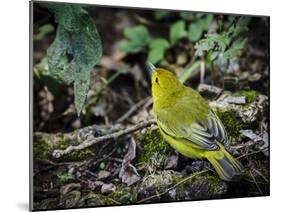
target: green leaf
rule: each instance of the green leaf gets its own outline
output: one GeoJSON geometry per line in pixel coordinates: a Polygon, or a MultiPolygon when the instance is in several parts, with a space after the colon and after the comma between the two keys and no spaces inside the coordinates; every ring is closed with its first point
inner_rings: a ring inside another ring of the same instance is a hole
{"type": "Polygon", "coordinates": [[[142,25],[138,25],[140,26],[137,26],[130,28],[125,29],[124,34],[127,38],[135,41],[139,43],[141,43],[143,41],[147,42],[149,38],[149,34],[148,31],[146,27],[142,25]]]}
{"type": "Polygon", "coordinates": [[[247,41],[246,37],[245,39],[239,39],[235,40],[231,46],[231,48],[229,48],[226,52],[225,50],[224,56],[225,58],[230,59],[237,57],[238,53],[244,48],[247,41]]]}
{"type": "Polygon", "coordinates": [[[193,42],[197,41],[201,38],[203,30],[202,32],[202,29],[195,23],[191,24],[190,24],[188,29],[187,36],[189,40],[193,42]]]}
{"type": "Polygon", "coordinates": [[[171,26],[170,31],[170,42],[173,44],[180,39],[187,36],[187,31],[185,29],[185,22],[181,20],[178,21],[171,26]]]}
{"type": "Polygon", "coordinates": [[[60,182],[65,183],[69,182],[75,179],[73,175],[67,172],[66,173],[58,174],[57,175],[58,178],[60,182]]]}
{"type": "Polygon", "coordinates": [[[99,62],[102,54],[102,48],[100,38],[92,18],[80,6],[72,5],[57,4],[55,5],[50,5],[49,10],[55,13],[55,19],[58,24],[56,36],[55,40],[47,50],[48,64],[50,75],[59,80],[69,84],[74,82],[75,105],[78,115],[79,115],[83,107],[87,94],[90,82],[90,72],[95,65],[99,62]],[[68,55],[72,58],[67,58],[68,55]]]}
{"type": "Polygon", "coordinates": [[[150,41],[149,46],[150,50],[148,56],[148,61],[154,64],[158,63],[159,61],[163,59],[165,51],[170,45],[168,41],[164,39],[160,38],[157,38],[150,41]]]}
{"type": "Polygon", "coordinates": [[[137,26],[125,29],[124,34],[124,36],[128,39],[119,43],[119,49],[124,52],[127,53],[137,53],[143,50],[144,48],[148,43],[150,39],[149,33],[146,27],[142,25],[138,25],[140,26],[137,26]]]}
{"type": "MultiPolygon", "coordinates": [[[[218,34],[210,34],[205,37],[195,44],[195,48],[196,50],[195,54],[199,56],[206,54],[207,56],[207,61],[213,61],[222,70],[227,70],[236,61],[240,51],[244,48],[248,38],[243,38],[243,32],[247,31],[247,26],[250,22],[251,19],[249,17],[243,18],[245,17],[240,17],[235,24],[232,24],[236,19],[232,19],[231,22],[232,25],[229,25],[226,30],[218,34]]],[[[201,26],[207,27],[207,25],[211,23],[211,18],[206,17],[205,22],[201,22],[201,26]]]]}
{"type": "Polygon", "coordinates": [[[226,33],[223,33],[219,34],[210,34],[205,37],[207,38],[202,39],[198,42],[195,45],[196,52],[195,53],[196,55],[201,56],[206,52],[211,51],[209,50],[214,50],[214,47],[216,47],[216,50],[214,51],[225,51],[225,50],[229,44],[230,40],[229,39],[226,35],[226,33]]]}
{"type": "Polygon", "coordinates": [[[155,48],[151,50],[150,49],[148,56],[148,61],[154,64],[158,63],[159,61],[163,59],[165,50],[160,48],[155,48]]]}
{"type": "Polygon", "coordinates": [[[202,36],[202,34],[204,31],[209,29],[211,22],[212,24],[213,19],[213,15],[208,15],[196,21],[189,25],[189,27],[187,33],[187,37],[188,37],[190,41],[195,42],[199,40],[202,36]]]}
{"type": "Polygon", "coordinates": [[[141,44],[141,45],[135,42],[131,41],[121,41],[118,46],[121,51],[127,53],[137,53],[142,51],[144,47],[145,46],[141,44]]]}
{"type": "Polygon", "coordinates": [[[196,49],[195,54],[197,56],[201,56],[199,57],[203,56],[204,53],[210,50],[214,47],[214,42],[210,41],[208,38],[204,39],[203,39],[196,43],[195,46],[195,51],[196,49]]]}
{"type": "Polygon", "coordinates": [[[198,24],[202,30],[208,30],[213,20],[213,15],[206,15],[205,17],[200,19],[198,22],[198,24]]]}
{"type": "Polygon", "coordinates": [[[152,40],[149,42],[149,48],[160,48],[164,49],[169,48],[170,44],[169,43],[166,39],[161,38],[157,38],[152,40]]]}

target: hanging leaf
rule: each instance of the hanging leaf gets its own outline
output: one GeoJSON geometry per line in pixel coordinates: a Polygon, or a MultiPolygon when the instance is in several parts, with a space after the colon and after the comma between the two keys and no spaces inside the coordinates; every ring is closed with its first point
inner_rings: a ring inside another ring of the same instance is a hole
{"type": "Polygon", "coordinates": [[[48,64],[50,74],[55,78],[68,84],[74,83],[74,88],[75,106],[79,116],[86,98],[90,83],[90,72],[95,65],[99,62],[102,54],[102,48],[100,38],[93,20],[82,7],[75,5],[69,5],[57,4],[55,5],[49,5],[49,10],[55,14],[55,19],[58,24],[56,36],[55,40],[47,50],[48,64]]]}

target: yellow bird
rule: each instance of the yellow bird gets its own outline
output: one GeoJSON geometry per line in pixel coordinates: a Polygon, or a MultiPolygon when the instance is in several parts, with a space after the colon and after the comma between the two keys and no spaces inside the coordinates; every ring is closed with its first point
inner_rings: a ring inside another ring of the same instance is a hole
{"type": "Polygon", "coordinates": [[[227,137],[227,133],[222,123],[214,111],[209,107],[208,103],[197,91],[185,86],[170,72],[164,69],[156,68],[151,64],[148,65],[151,72],[153,105],[153,113],[156,119],[160,131],[165,140],[178,152],[187,157],[195,159],[207,159],[212,165],[222,180],[231,181],[233,177],[240,174],[242,170],[242,165],[229,153],[230,145],[227,137]]]}

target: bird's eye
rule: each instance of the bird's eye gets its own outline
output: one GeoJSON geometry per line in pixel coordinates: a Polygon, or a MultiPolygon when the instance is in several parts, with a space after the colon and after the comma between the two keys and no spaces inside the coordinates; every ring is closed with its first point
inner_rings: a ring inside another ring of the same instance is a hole
{"type": "Polygon", "coordinates": [[[156,84],[157,83],[159,82],[159,81],[157,77],[155,79],[156,84]]]}

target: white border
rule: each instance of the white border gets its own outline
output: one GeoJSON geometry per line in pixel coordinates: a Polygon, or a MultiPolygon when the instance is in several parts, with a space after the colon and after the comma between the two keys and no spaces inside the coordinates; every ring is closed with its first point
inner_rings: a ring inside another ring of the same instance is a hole
{"type": "MultiPolygon", "coordinates": [[[[29,46],[29,21],[28,0],[6,0],[1,3],[1,40],[0,59],[1,75],[0,89],[1,95],[1,106],[0,127],[1,137],[0,144],[1,148],[0,157],[1,168],[0,179],[0,198],[1,202],[0,207],[0,211],[27,211],[28,207],[28,170],[29,114],[29,79],[28,75],[29,71],[29,56],[28,52],[29,46]]],[[[119,210],[125,212],[149,210],[154,211],[170,211],[174,210],[183,211],[194,211],[198,212],[203,211],[214,211],[218,212],[223,211],[233,212],[242,211],[274,211],[279,210],[280,194],[281,190],[280,185],[281,178],[280,173],[280,157],[281,143],[279,134],[281,102],[280,101],[280,89],[281,71],[280,58],[281,54],[280,41],[281,34],[280,29],[280,7],[277,0],[258,1],[234,0],[230,1],[222,0],[195,0],[191,1],[175,0],[172,1],[168,0],[95,0],[90,1],[83,0],[79,0],[79,3],[87,3],[107,5],[176,9],[246,14],[267,15],[271,15],[271,27],[270,36],[271,47],[270,51],[271,63],[271,168],[271,196],[263,198],[252,198],[176,203],[117,207],[69,210],[67,211],[112,211],[119,210]]],[[[73,0],[67,2],[78,2],[73,0]]]]}

